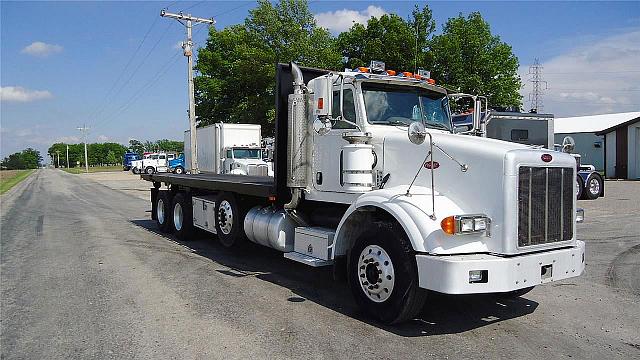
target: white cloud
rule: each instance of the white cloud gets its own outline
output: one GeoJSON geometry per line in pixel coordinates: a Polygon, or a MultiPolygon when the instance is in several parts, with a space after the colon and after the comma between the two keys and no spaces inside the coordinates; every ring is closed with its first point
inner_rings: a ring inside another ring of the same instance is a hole
{"type": "Polygon", "coordinates": [[[317,25],[327,29],[332,32],[337,33],[345,31],[352,27],[356,23],[364,24],[372,17],[380,17],[388,13],[381,7],[370,5],[366,9],[362,11],[345,9],[320,13],[316,14],[315,18],[317,25]]]}
{"type": "Polygon", "coordinates": [[[50,142],[52,143],[59,143],[76,144],[81,142],[82,140],[77,136],[65,136],[57,138],[54,140],[50,142]]]}
{"type": "Polygon", "coordinates": [[[7,86],[0,88],[0,100],[10,102],[29,102],[44,99],[48,99],[54,97],[49,91],[45,90],[32,90],[17,86],[7,86]]]}
{"type": "Polygon", "coordinates": [[[100,135],[98,136],[97,137],[97,141],[101,142],[105,142],[111,139],[108,136],[104,135],[100,135]]]}
{"type": "Polygon", "coordinates": [[[53,44],[48,44],[40,41],[36,41],[22,49],[21,52],[30,55],[40,57],[46,57],[52,54],[58,53],[63,51],[63,47],[59,45],[53,44]]]}
{"type": "MultiPolygon", "coordinates": [[[[570,48],[566,53],[544,61],[543,78],[549,84],[543,98],[544,104],[543,112],[552,113],[558,116],[576,116],[617,112],[639,111],[640,107],[640,29],[635,28],[619,34],[591,41],[587,44],[570,48]]],[[[521,90],[526,111],[531,107],[531,103],[527,102],[532,87],[529,81],[528,66],[523,66],[518,70],[526,86],[521,90]]]]}

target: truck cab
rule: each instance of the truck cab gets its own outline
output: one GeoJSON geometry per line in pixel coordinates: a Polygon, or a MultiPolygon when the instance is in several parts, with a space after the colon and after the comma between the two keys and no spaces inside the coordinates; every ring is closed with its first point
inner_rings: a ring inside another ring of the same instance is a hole
{"type": "Polygon", "coordinates": [[[158,152],[160,153],[153,153],[145,154],[141,160],[132,161],[131,169],[134,174],[144,173],[148,174],[152,174],[158,172],[168,172],[168,165],[170,161],[176,158],[176,154],[174,153],[158,152]]]}
{"type": "Polygon", "coordinates": [[[268,165],[262,158],[262,149],[259,147],[233,147],[224,149],[225,156],[223,160],[223,173],[226,174],[244,175],[261,176],[268,176],[268,165]]]}

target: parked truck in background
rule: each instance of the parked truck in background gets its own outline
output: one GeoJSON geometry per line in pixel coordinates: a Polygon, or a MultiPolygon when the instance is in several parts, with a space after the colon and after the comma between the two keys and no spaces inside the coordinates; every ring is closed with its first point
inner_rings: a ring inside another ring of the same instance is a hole
{"type": "Polygon", "coordinates": [[[184,154],[180,154],[177,158],[174,159],[169,161],[169,165],[168,166],[170,171],[177,174],[181,174],[185,173],[185,169],[186,167],[184,154]]]}
{"type": "MultiPolygon", "coordinates": [[[[262,159],[261,136],[261,125],[245,124],[217,123],[211,125],[197,128],[196,133],[198,146],[197,151],[198,166],[200,171],[215,174],[226,174],[260,176],[268,176],[268,164],[262,159]]],[[[185,153],[185,164],[191,164],[190,137],[190,131],[186,130],[184,135],[185,153]]]]}
{"type": "Polygon", "coordinates": [[[152,153],[144,154],[143,158],[139,160],[132,161],[131,166],[131,170],[134,174],[138,174],[142,173],[151,174],[158,172],[167,172],[169,168],[168,167],[168,163],[176,157],[176,153],[166,152],[161,152],[157,153],[152,153]]]}
{"type": "MultiPolygon", "coordinates": [[[[543,147],[552,150],[568,152],[576,159],[577,171],[576,181],[578,185],[576,191],[576,198],[593,200],[604,195],[604,178],[595,169],[592,165],[581,164],[579,154],[572,153],[575,144],[573,138],[565,139],[562,144],[554,144],[554,116],[550,114],[524,113],[518,112],[502,112],[490,110],[481,114],[480,127],[473,135],[481,136],[528,145],[543,147]]],[[[464,133],[472,124],[471,113],[453,116],[453,122],[455,127],[462,128],[464,133]]]]}
{"type": "Polygon", "coordinates": [[[137,160],[141,158],[139,154],[133,152],[127,151],[123,156],[123,163],[122,161],[124,171],[129,171],[131,168],[131,162],[137,160]]]}
{"type": "MultiPolygon", "coordinates": [[[[397,323],[414,317],[427,301],[426,290],[452,294],[497,293],[507,296],[520,296],[538,285],[578,276],[584,269],[585,244],[576,237],[576,224],[585,214],[576,207],[575,159],[568,154],[492,139],[454,133],[449,102],[453,95],[430,79],[407,72],[386,71],[383,64],[374,61],[370,66],[342,72],[297,67],[294,63],[277,65],[274,178],[225,174],[143,174],[142,178],[153,183],[151,191],[152,215],[161,231],[172,232],[181,240],[190,240],[196,227],[216,235],[223,247],[237,247],[247,240],[281,251],[285,258],[311,266],[331,266],[337,278],[345,277],[357,304],[371,316],[385,323],[397,323]]],[[[480,114],[482,103],[474,100],[475,114],[480,114]]],[[[473,131],[481,122],[474,116],[473,131]]]]}

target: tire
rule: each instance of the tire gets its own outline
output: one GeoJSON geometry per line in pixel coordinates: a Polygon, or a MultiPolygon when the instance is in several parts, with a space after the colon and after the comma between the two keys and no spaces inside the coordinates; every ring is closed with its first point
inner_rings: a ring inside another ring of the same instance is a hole
{"type": "Polygon", "coordinates": [[[174,233],[179,240],[186,241],[191,240],[194,232],[193,222],[192,207],[191,198],[183,193],[178,193],[174,196],[172,204],[173,204],[171,213],[172,215],[172,221],[171,221],[174,233]]]}
{"type": "Polygon", "coordinates": [[[145,173],[149,175],[153,174],[155,171],[155,169],[151,166],[149,166],[145,168],[145,173]]]}
{"type": "Polygon", "coordinates": [[[232,193],[224,192],[220,194],[220,195],[216,204],[216,231],[221,244],[227,248],[234,248],[239,247],[246,243],[246,236],[244,232],[244,219],[246,212],[238,204],[235,197],[232,193]]]}
{"type": "Polygon", "coordinates": [[[603,183],[602,179],[598,173],[592,173],[587,179],[586,185],[584,187],[584,195],[588,200],[593,200],[597,199],[600,195],[602,189],[603,183]]]}
{"type": "Polygon", "coordinates": [[[159,191],[158,196],[156,202],[156,223],[158,228],[161,232],[166,233],[171,232],[172,228],[172,216],[170,216],[172,213],[172,205],[170,195],[168,191],[159,191]]]}
{"type": "Polygon", "coordinates": [[[139,174],[139,171],[137,167],[135,167],[131,169],[132,173],[135,174],[139,174]]]}
{"type": "Polygon", "coordinates": [[[347,268],[347,275],[350,288],[355,300],[359,307],[373,317],[386,324],[393,324],[412,319],[418,314],[424,305],[427,294],[426,290],[419,288],[417,266],[413,250],[403,229],[396,223],[381,223],[374,226],[359,237],[350,252],[347,268]]]}
{"type": "Polygon", "coordinates": [[[184,168],[181,166],[179,166],[175,168],[174,173],[177,174],[183,174],[184,172],[184,168]]]}
{"type": "Polygon", "coordinates": [[[130,169],[130,167],[128,166],[124,166],[123,169],[123,171],[129,171],[130,169]]]}
{"type": "Polygon", "coordinates": [[[578,200],[583,199],[584,191],[584,182],[580,176],[581,175],[577,175],[577,187],[578,187],[576,196],[578,200]]]}
{"type": "Polygon", "coordinates": [[[520,297],[528,293],[535,288],[532,286],[530,287],[524,288],[503,293],[499,293],[498,296],[502,298],[515,298],[520,297]]]}

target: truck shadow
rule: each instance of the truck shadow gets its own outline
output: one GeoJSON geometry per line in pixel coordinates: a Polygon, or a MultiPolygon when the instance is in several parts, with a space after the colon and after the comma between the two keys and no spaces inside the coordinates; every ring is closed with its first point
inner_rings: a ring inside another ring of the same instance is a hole
{"type": "Polygon", "coordinates": [[[413,337],[459,333],[507,320],[525,316],[535,311],[539,303],[523,298],[501,299],[493,295],[449,295],[433,292],[429,292],[429,299],[417,319],[398,325],[388,326],[372,320],[360,311],[352,299],[351,293],[346,282],[334,281],[330,268],[313,268],[287,260],[280,252],[251,243],[246,244],[241,251],[230,250],[223,247],[214,239],[215,235],[202,232],[197,232],[192,241],[180,241],[172,235],[159,232],[154,221],[146,220],[130,220],[133,224],[189,249],[192,253],[210,260],[226,268],[214,270],[226,276],[241,277],[251,276],[289,289],[295,295],[288,298],[289,302],[300,303],[311,301],[352,318],[403,337],[413,337]]]}

